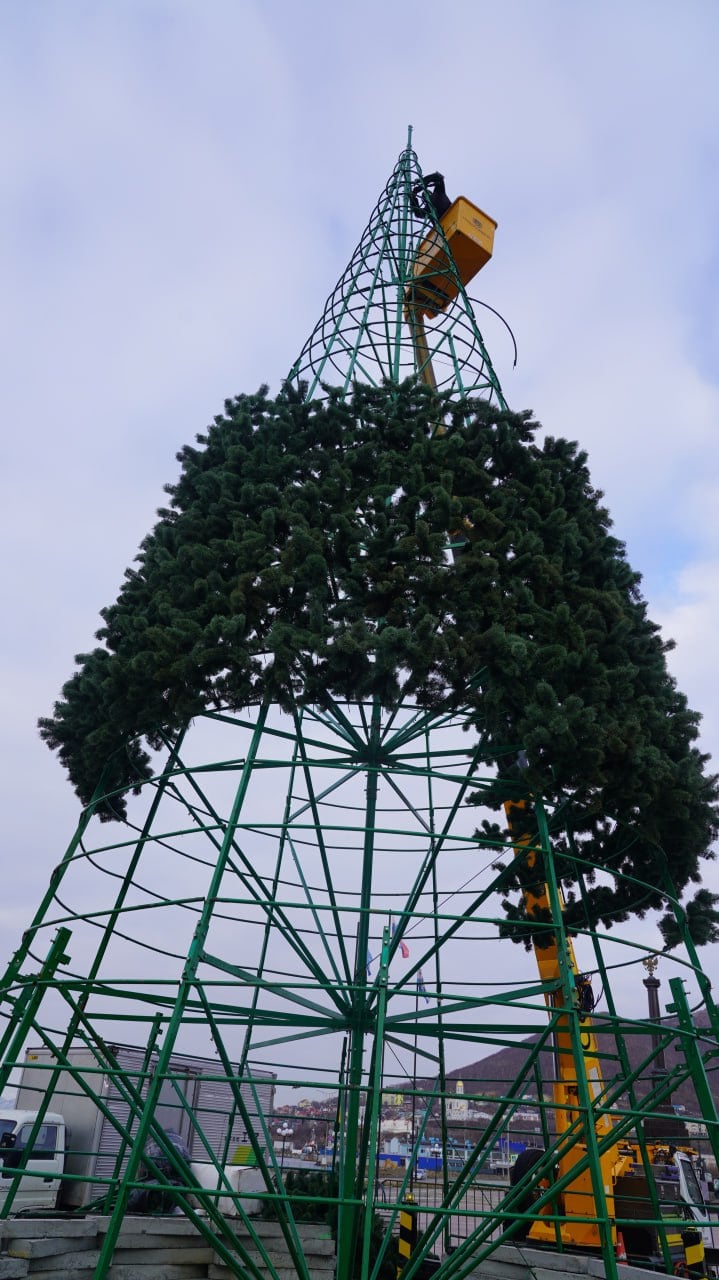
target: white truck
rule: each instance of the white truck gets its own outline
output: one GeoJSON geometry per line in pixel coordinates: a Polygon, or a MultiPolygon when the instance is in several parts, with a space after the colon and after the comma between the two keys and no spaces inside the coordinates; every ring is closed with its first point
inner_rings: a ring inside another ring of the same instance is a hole
{"type": "MultiPolygon", "coordinates": [[[[126,1158],[122,1136],[102,1108],[126,1127],[131,1109],[114,1080],[90,1048],[77,1048],[67,1056],[72,1069],[58,1069],[48,1049],[31,1049],[27,1052],[14,1107],[0,1106],[0,1209],[10,1187],[16,1186],[11,1212],[59,1208],[78,1209],[103,1197],[126,1158]],[[55,1087],[18,1183],[15,1171],[21,1162],[40,1108],[53,1080],[55,1087]]],[[[225,1164],[250,1138],[234,1103],[234,1093],[217,1060],[177,1055],[170,1060],[170,1079],[163,1080],[155,1115],[163,1128],[178,1134],[189,1151],[196,1175],[203,1185],[217,1185],[215,1159],[225,1164]]],[[[263,1132],[258,1109],[266,1121],[274,1110],[274,1074],[252,1068],[252,1083],[245,1079],[239,1090],[251,1119],[257,1115],[256,1133],[263,1132]]],[[[126,1046],[113,1046],[113,1056],[129,1081],[144,1095],[156,1063],[156,1054],[144,1071],[145,1050],[126,1046]]]]}
{"type": "MultiPolygon", "coordinates": [[[[12,1211],[17,1213],[27,1209],[55,1209],[65,1166],[66,1129],[64,1118],[60,1113],[48,1111],[44,1118],[14,1197],[12,1211]]],[[[2,1108],[0,1114],[0,1205],[6,1200],[8,1188],[13,1185],[13,1173],[29,1140],[37,1115],[36,1111],[2,1108]]]]}

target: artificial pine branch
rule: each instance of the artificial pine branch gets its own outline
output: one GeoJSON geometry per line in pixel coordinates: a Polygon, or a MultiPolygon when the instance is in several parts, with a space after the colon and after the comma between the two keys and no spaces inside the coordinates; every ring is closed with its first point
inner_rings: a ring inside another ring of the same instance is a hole
{"type": "MultiPolygon", "coordinates": [[[[697,878],[717,831],[717,785],[696,745],[699,721],[666,669],[667,646],[647,614],[638,584],[577,446],[561,438],[535,443],[536,422],[477,400],[450,400],[413,381],[398,387],[357,387],[347,400],[334,393],[311,405],[290,392],[271,400],[265,390],[230,401],[205,434],[178,454],[182,470],[115,603],[102,612],[101,647],[78,658],[79,667],[40,732],[62,760],[82,801],[89,801],[104,767],[108,787],[133,789],[150,775],[145,743],[154,744],[209,706],[241,708],[270,694],[280,705],[378,697],[389,708],[408,694],[427,706],[464,706],[495,759],[504,759],[508,743],[520,744],[527,756],[526,786],[552,803],[571,801],[572,826],[581,852],[609,870],[660,886],[659,862],[666,855],[677,892],[697,878]],[[450,536],[461,527],[464,547],[452,563],[445,554],[450,536]]],[[[662,904],[662,890],[629,892],[594,884],[586,892],[592,919],[609,923],[662,904]]],[[[121,794],[99,811],[104,818],[123,816],[121,794]]],[[[694,912],[706,933],[707,910],[694,912]]]]}

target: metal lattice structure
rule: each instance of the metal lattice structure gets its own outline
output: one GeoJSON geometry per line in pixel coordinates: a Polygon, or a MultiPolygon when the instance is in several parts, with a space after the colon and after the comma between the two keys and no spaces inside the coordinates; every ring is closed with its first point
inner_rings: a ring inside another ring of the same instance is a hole
{"type": "Polygon", "coordinates": [[[453,281],[457,296],[426,325],[422,319],[420,335],[409,314],[418,253],[429,233],[446,242],[437,218],[420,214],[413,193],[423,176],[411,145],[402,153],[348,265],[325,304],[323,313],[290,372],[289,381],[306,383],[308,399],[320,396],[325,383],[347,392],[355,381],[377,386],[417,375],[429,379],[440,390],[479,395],[504,406],[502,391],[477,322],[475,310],[449,251],[439,272],[453,281]]]}
{"type": "MultiPolygon", "coordinates": [[[[460,1279],[486,1264],[526,1219],[526,1189],[512,1189],[496,1172],[502,1157],[525,1141],[546,1151],[534,1174],[531,1222],[543,1207],[559,1233],[562,1191],[586,1174],[586,1219],[597,1226],[605,1275],[616,1276],[615,1220],[601,1184],[600,1157],[613,1142],[648,1131],[679,1089],[691,1087],[693,1116],[704,1123],[715,1158],[719,1153],[711,1080],[719,1018],[691,940],[669,966],[675,1021],[659,1026],[642,1015],[626,1018],[627,974],[638,984],[653,947],[633,937],[578,929],[573,944],[605,995],[593,1013],[576,1000],[553,848],[563,817],[537,804],[538,835],[520,848],[510,834],[482,836],[483,792],[497,787],[495,763],[462,710],[327,701],[324,707],[249,706],[242,712],[208,711],[155,756],[155,776],[129,799],[127,822],[108,826],[94,814],[105,793],[100,784],[6,973],[2,989],[2,1088],[23,1075],[21,1102],[38,1110],[31,1147],[46,1115],[87,1099],[106,1125],[106,1160],[92,1166],[91,1201],[110,1221],[93,1275],[102,1280],[109,1273],[121,1225],[138,1192],[155,1194],[154,1208],[180,1207],[233,1276],[311,1275],[299,1224],[315,1215],[336,1242],[331,1264],[337,1280],[395,1275],[401,1217],[409,1211],[419,1231],[401,1274],[412,1280],[430,1254],[437,1258],[437,1276],[460,1279]],[[533,954],[499,937],[508,865],[531,857],[540,859],[552,909],[544,927],[563,957],[556,980],[543,980],[533,954]],[[558,1125],[553,1087],[562,1053],[574,1064],[578,1100],[567,1125],[558,1125]],[[584,1077],[585,1040],[590,1026],[600,1045],[602,1081],[584,1077]],[[267,1223],[279,1224],[286,1257],[281,1263],[266,1242],[267,1223]],[[388,1120],[407,1135],[406,1154],[390,1146],[388,1120]],[[471,1065],[506,1048],[515,1053],[483,1071],[471,1065]],[[685,984],[707,1015],[697,1031],[685,984]],[[601,1116],[612,1117],[612,1137],[602,1136],[601,1116]],[[186,1154],[167,1136],[181,1134],[186,1154]]],[[[413,262],[428,229],[412,208],[412,190],[422,175],[410,145],[402,154],[355,253],[290,376],[315,397],[325,383],[396,381],[431,368],[434,385],[504,400],[463,285],[419,343],[406,309],[413,262]]],[[[655,1200],[665,1264],[673,1262],[670,1219],[655,1200]]],[[[579,894],[595,869],[577,849],[575,873],[579,894]]],[[[68,1174],[64,1193],[79,1202],[78,1182],[68,1174]]],[[[11,1192],[22,1190],[22,1161],[11,1192]]]]}

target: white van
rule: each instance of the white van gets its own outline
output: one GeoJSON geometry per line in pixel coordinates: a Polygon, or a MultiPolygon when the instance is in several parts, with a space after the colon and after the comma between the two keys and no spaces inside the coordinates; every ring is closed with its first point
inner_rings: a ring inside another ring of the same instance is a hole
{"type": "MultiPolygon", "coordinates": [[[[17,1213],[25,1209],[54,1208],[61,1184],[60,1179],[65,1166],[66,1128],[62,1114],[47,1111],[37,1133],[23,1173],[16,1190],[11,1211],[17,1213]]],[[[0,1113],[0,1206],[1,1208],[14,1181],[14,1174],[28,1145],[37,1116],[35,1111],[1,1108],[0,1113]]]]}

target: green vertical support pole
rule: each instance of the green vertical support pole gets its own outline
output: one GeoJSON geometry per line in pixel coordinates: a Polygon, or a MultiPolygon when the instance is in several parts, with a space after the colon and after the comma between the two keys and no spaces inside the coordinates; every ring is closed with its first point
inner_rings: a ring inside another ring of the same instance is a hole
{"type": "MultiPolygon", "coordinates": [[[[0,1072],[0,1095],[3,1091],[9,1076],[21,1051],[26,1038],[46,990],[48,981],[52,979],[58,966],[69,961],[69,956],[64,952],[71,935],[69,929],[61,928],[54,939],[40,973],[34,982],[31,996],[25,1003],[23,1013],[12,1040],[5,1065],[0,1072]]],[[[32,1126],[30,1137],[18,1174],[22,1172],[50,1102],[49,1092],[38,1108],[38,1113],[32,1126]]],[[[11,1212],[20,1179],[18,1175],[7,1189],[0,1211],[0,1219],[7,1218],[11,1212]]]]}
{"type": "Polygon", "coordinates": [[[68,1055],[86,1009],[92,986],[99,973],[103,959],[114,935],[114,931],[128,894],[133,884],[133,878],[144,849],[151,837],[152,826],[172,773],[176,765],[180,748],[185,735],[184,728],[175,740],[145,819],[128,866],[122,877],[122,881],[114,903],[103,929],[101,940],[84,982],[84,990],[79,998],[77,1008],[67,1027],[61,1052],[68,1055]]]}
{"type": "Polygon", "coordinates": [[[337,1105],[334,1120],[331,1171],[333,1177],[337,1172],[337,1158],[340,1146],[341,1121],[343,1112],[342,1093],[344,1086],[348,1052],[348,1037],[344,1036],[342,1044],[340,1067],[338,1075],[338,1081],[339,1085],[337,1097],[337,1105]]]}
{"type": "MultiPolygon", "coordinates": [[[[178,737],[169,757],[161,782],[157,788],[142,830],[112,909],[104,927],[101,941],[85,980],[84,988],[65,1032],[59,1052],[55,1050],[59,1059],[66,1059],[83,1018],[89,997],[91,986],[97,976],[123,905],[132,883],[132,878],[149,835],[154,817],[167,784],[169,772],[173,769],[184,734],[184,729],[178,737]]],[[[40,1105],[31,1137],[32,1141],[50,1104],[55,1087],[55,1076],[40,1105]]],[[[86,816],[90,814],[92,804],[86,812],[65,858],[58,869],[63,873],[72,857],[87,823],[86,816]]],[[[70,1065],[67,1069],[72,1077],[76,1075],[74,1067],[70,1065]]],[[[96,803],[100,790],[99,785],[92,803],[96,803]]],[[[131,1123],[134,1113],[131,1108],[128,1123],[131,1123]]],[[[13,1058],[9,1058],[8,1063],[11,1068],[13,1058]]],[[[157,1016],[161,1026],[161,1015],[157,1016]]],[[[108,1188],[108,1198],[112,1192],[108,1188]]]]}
{"type": "MultiPolygon", "coordinates": [[[[67,1059],[75,1037],[81,1024],[92,985],[99,972],[102,961],[113,934],[113,930],[131,883],[134,870],[137,866],[143,846],[147,840],[152,821],[160,802],[160,797],[166,785],[165,777],[155,795],[129,866],[123,877],[123,882],[102,934],[102,939],[84,983],[84,991],[79,999],[64,1035],[58,1056],[59,1061],[67,1059]]],[[[46,1112],[50,1106],[52,1095],[55,1090],[56,1076],[52,1076],[51,1082],[38,1106],[37,1116],[30,1136],[27,1149],[31,1148],[46,1112]]],[[[68,854],[58,870],[63,870],[68,867],[86,824],[81,822],[73,840],[70,844],[68,854]]],[[[47,983],[33,980],[33,992],[42,998],[47,983]]],[[[7,1214],[12,1207],[16,1186],[5,1199],[4,1210],[7,1214]]],[[[169,768],[173,763],[184,733],[180,733],[177,745],[170,757],[169,768]]],[[[5,1069],[12,1070],[15,1054],[10,1051],[5,1069]]],[[[27,1013],[34,1021],[37,1004],[31,1003],[27,1013]]],[[[128,1126],[132,1125],[134,1113],[130,1105],[128,1119],[128,1126]]],[[[154,1025],[159,1028],[161,1024],[161,1015],[157,1015],[154,1025]]],[[[75,1079],[75,1070],[71,1064],[66,1068],[75,1079]]],[[[122,1160],[120,1155],[114,1165],[118,1171],[122,1160]]],[[[110,1186],[107,1190],[107,1202],[114,1191],[110,1186]]],[[[54,975],[54,968],[46,976],[46,980],[50,980],[54,975]]],[[[69,940],[70,934],[69,929],[64,929],[65,937],[69,940]]],[[[61,955],[58,963],[69,957],[61,955]]],[[[123,1150],[128,1141],[123,1139],[123,1150]]],[[[59,937],[54,941],[58,944],[59,937]]],[[[3,1092],[4,1083],[0,1088],[3,1092]]]]}
{"type": "Polygon", "coordinates": [[[23,1003],[23,1011],[19,1022],[15,1027],[7,1050],[5,1063],[0,1070],[0,1094],[4,1091],[11,1072],[22,1049],[26,1038],[46,991],[48,982],[53,978],[59,965],[70,960],[65,951],[71,935],[69,928],[61,927],[57,932],[38,975],[27,980],[30,993],[23,1003]]]}
{"type": "Polygon", "coordinates": [[[381,744],[381,707],[376,697],[373,702],[367,754],[367,790],[362,875],[355,966],[355,980],[352,994],[351,1033],[349,1054],[342,1162],[340,1168],[340,1198],[338,1218],[338,1280],[350,1280],[358,1230],[358,1208],[356,1203],[346,1203],[357,1199],[364,1182],[364,1170],[357,1168],[358,1134],[362,1079],[362,1064],[367,1016],[367,967],[372,889],[372,877],[381,744]]]}
{"type": "MultiPolygon", "coordinates": [[[[35,935],[42,924],[46,911],[55,897],[56,891],[65,874],[72,862],[76,851],[94,815],[98,803],[105,794],[105,780],[110,761],[103,769],[102,773],[89,804],[83,811],[75,833],[66,850],[60,863],[58,863],[51,874],[50,883],[30,926],[23,935],[21,946],[16,951],[10,961],[0,987],[0,1001],[5,992],[17,981],[20,969],[26,957],[35,935]]],[[[5,1057],[7,1032],[0,1042],[0,1060],[5,1057]]]]}
{"type": "MultiPolygon", "coordinates": [[[[131,1139],[131,1130],[135,1117],[135,1113],[130,1107],[127,1122],[127,1137],[122,1137],[120,1143],[110,1184],[107,1189],[103,1212],[107,1214],[111,1211],[115,1185],[120,1176],[122,1167],[131,1139]]],[[[152,1022],[139,1075],[138,1092],[142,1093],[143,1081],[149,1073],[152,1057],[162,1026],[163,1016],[158,1013],[152,1022]]]]}
{"type": "MultiPolygon", "coordinates": [[[[437,976],[436,985],[438,1004],[437,1010],[438,1026],[438,1082],[440,1102],[440,1121],[442,1164],[442,1190],[443,1202],[448,1199],[450,1187],[449,1152],[449,1133],[447,1123],[447,1084],[445,1042],[441,1003],[442,993],[442,980],[440,964],[438,916],[439,908],[439,900],[436,869],[436,862],[434,862],[432,872],[436,954],[437,976]]],[[[451,1242],[451,1224],[448,1216],[444,1221],[444,1241],[445,1251],[449,1249],[451,1242]]]]}
{"type": "Polygon", "coordinates": [[[688,929],[686,912],[681,904],[676,900],[674,886],[670,875],[668,866],[665,866],[665,878],[667,889],[667,899],[672,908],[682,935],[682,940],[688,954],[710,1021],[715,1038],[719,1039],[719,1011],[713,997],[711,981],[703,971],[695,944],[688,929]]]}
{"type": "MultiPolygon", "coordinates": [[[[450,1186],[449,1167],[449,1137],[447,1125],[447,1084],[444,1028],[442,1014],[442,978],[439,909],[439,889],[437,875],[437,856],[435,844],[435,818],[430,731],[426,728],[424,733],[428,795],[428,823],[430,831],[432,854],[432,901],[433,905],[438,1027],[438,1084],[439,1088],[442,1165],[442,1184],[443,1202],[447,1200],[450,1186]]],[[[451,1223],[448,1215],[444,1221],[444,1247],[447,1252],[451,1244],[451,1223]]]]}
{"type": "MultiPolygon", "coordinates": [[[[246,1104],[243,1100],[239,1081],[232,1081],[234,1100],[233,1117],[238,1111],[245,1125],[256,1160],[256,1166],[269,1187],[271,1174],[246,1104]]],[[[296,1264],[298,1276],[304,1276],[306,1271],[299,1241],[286,1197],[278,1208],[278,1218],[292,1258],[296,1264]]],[[[222,1165],[218,1168],[222,1184],[235,1200],[238,1215],[249,1234],[251,1242],[259,1253],[259,1266],[267,1268],[270,1275],[274,1276],[273,1266],[266,1248],[239,1200],[231,1191],[222,1165]]],[[[228,1079],[232,1079],[232,1067],[220,1035],[214,1015],[205,995],[200,993],[221,1063],[228,1079]]],[[[268,1125],[262,1114],[257,1093],[252,1089],[255,1112],[259,1120],[267,1152],[271,1152],[271,1137],[268,1125]]],[[[252,1267],[245,1245],[237,1243],[241,1261],[252,1267]]],[[[271,1157],[277,1178],[281,1181],[281,1172],[278,1168],[276,1158],[271,1157]]],[[[215,1213],[221,1213],[219,1206],[215,1206],[215,1213]]]]}
{"type": "Polygon", "coordinates": [[[697,1096],[701,1113],[705,1123],[715,1162],[719,1165],[719,1116],[707,1076],[705,1064],[697,1045],[697,1035],[682,979],[678,976],[668,980],[674,1002],[667,1006],[669,1013],[674,1013],[677,1019],[681,1048],[687,1064],[697,1096]]]}
{"type": "MultiPolygon", "coordinates": [[[[662,1216],[658,1194],[645,1139],[643,1125],[639,1122],[636,1126],[636,1138],[642,1160],[653,1215],[657,1224],[657,1232],[661,1247],[664,1264],[670,1274],[673,1264],[665,1229],[662,1224],[662,1216]]],[[[618,1018],[608,973],[596,933],[592,931],[593,949],[602,986],[615,1030],[615,1041],[621,1069],[625,1080],[630,1080],[633,1072],[624,1038],[618,1027],[618,1018]]],[[[581,898],[586,910],[586,885],[581,867],[577,866],[577,879],[581,898]]],[[[638,1107],[636,1092],[633,1083],[628,1086],[628,1095],[631,1108],[636,1111],[638,1107]]],[[[571,850],[577,857],[577,849],[570,831],[568,837],[571,850]]]]}
{"type": "MultiPolygon", "coordinates": [[[[109,915],[103,931],[103,937],[88,974],[87,983],[88,989],[96,977],[107,949],[112,939],[115,927],[128,893],[132,885],[134,875],[145,847],[151,837],[152,825],[169,782],[170,776],[175,768],[186,730],[184,728],[178,735],[169,753],[162,775],[158,784],[145,820],[113,907],[109,915]]],[[[84,1010],[87,1000],[87,994],[80,1001],[80,1007],[84,1010]]]]}
{"type": "Polygon", "coordinates": [[[189,950],[172,1015],[169,1022],[165,1039],[159,1054],[157,1066],[148,1094],[115,1206],[100,1253],[94,1280],[105,1280],[110,1266],[125,1212],[130,1183],[135,1180],[164,1078],[203,954],[203,949],[213,914],[215,902],[232,848],[236,826],[241,812],[267,717],[268,705],[263,702],[255,727],[216,864],[189,950]]]}
{"type": "Polygon", "coordinates": [[[408,275],[407,258],[410,198],[411,192],[411,173],[407,162],[411,148],[412,127],[409,125],[408,134],[407,149],[403,157],[405,161],[402,177],[405,187],[404,198],[401,208],[397,250],[398,266],[398,287],[396,295],[395,314],[394,356],[392,364],[392,378],[397,385],[401,380],[400,360],[404,306],[404,282],[408,275]]]}
{"type": "MultiPolygon", "coordinates": [[[[545,1151],[551,1147],[553,1140],[549,1130],[545,1107],[543,1103],[544,1092],[539,1053],[534,1058],[533,1071],[540,1113],[540,1122],[542,1134],[542,1139],[545,1151]]],[[[564,1252],[564,1247],[561,1235],[561,1229],[559,1221],[555,1219],[554,1223],[556,1248],[560,1252],[564,1252]]],[[[550,1205],[552,1214],[556,1215],[558,1211],[557,1202],[553,1200],[550,1205]]],[[[550,1182],[554,1181],[554,1173],[550,1172],[548,1176],[550,1182]]]]}
{"type": "MultiPolygon", "coordinates": [[[[271,932],[274,910],[274,901],[277,894],[283,854],[285,846],[287,824],[291,808],[293,785],[300,745],[296,744],[293,752],[288,786],[283,817],[282,830],[272,884],[272,907],[266,921],[257,966],[258,978],[263,974],[271,932]]],[[[244,1076],[246,1069],[251,1040],[251,1015],[248,1019],[238,1063],[239,1075],[244,1076]]],[[[237,1108],[235,1103],[228,1121],[227,1131],[220,1164],[228,1163],[229,1149],[237,1108]]],[[[261,987],[259,983],[254,987],[250,1000],[250,1012],[253,1013],[258,1007],[261,987]]],[[[295,714],[295,722],[299,739],[301,719],[295,714]]],[[[216,1039],[217,1052],[221,1054],[221,1049],[216,1039]]]]}
{"type": "Polygon", "coordinates": [[[390,930],[384,927],[379,973],[377,983],[378,987],[373,1059],[370,1092],[371,1101],[369,1125],[369,1144],[363,1230],[362,1259],[360,1275],[363,1280],[370,1275],[370,1248],[374,1211],[375,1188],[377,1173],[378,1130],[381,1116],[383,1057],[387,1000],[390,930]]]}
{"type": "Polygon", "coordinates": [[[12,1012],[8,1014],[8,1023],[0,1042],[0,1063],[5,1061],[8,1046],[15,1036],[18,1019],[23,1019],[34,992],[34,988],[31,984],[34,979],[26,980],[19,987],[19,994],[11,998],[7,993],[10,987],[18,978],[14,977],[6,988],[6,998],[12,1006],[12,1012]]]}
{"type": "MultiPolygon", "coordinates": [[[[94,809],[103,792],[102,777],[90,803],[82,813],[77,829],[61,861],[52,872],[49,886],[35,915],[31,924],[23,935],[21,944],[11,958],[0,986],[0,1001],[18,980],[20,971],[36,933],[41,926],[46,912],[55,895],[58,886],[72,862],[77,848],[94,814],[94,809]]],[[[4,1059],[6,1052],[8,1039],[12,1034],[12,1023],[0,1041],[0,1059],[4,1059]]]]}
{"type": "Polygon", "coordinates": [[[534,805],[543,855],[547,888],[553,924],[556,931],[565,1014],[571,1039],[579,1105],[583,1121],[584,1137],[589,1158],[589,1166],[596,1213],[602,1242],[602,1256],[608,1280],[618,1280],[618,1271],[612,1236],[612,1226],[608,1213],[590,1090],[584,1068],[584,1056],[575,1002],[575,987],[574,976],[567,961],[567,941],[560,895],[545,812],[541,801],[537,800],[534,805]]]}
{"type": "MultiPolygon", "coordinates": [[[[96,977],[110,940],[123,903],[131,885],[133,873],[138,863],[141,851],[149,837],[152,823],[166,785],[166,775],[157,789],[132,859],[123,879],[122,885],[103,931],[103,937],[85,982],[85,993],[80,999],[80,1013],[71,1020],[64,1038],[63,1054],[68,1051],[78,1027],[80,1014],[86,1007],[90,986],[96,977]]],[[[93,800],[83,814],[77,830],[62,861],[53,873],[50,889],[44,899],[32,925],[23,939],[23,946],[12,960],[17,974],[29,942],[41,922],[48,905],[54,896],[58,885],[71,861],[102,793],[101,782],[96,790],[93,800]]],[[[179,736],[169,758],[165,774],[172,767],[185,731],[179,736]]],[[[0,1043],[0,1061],[5,1059],[7,1046],[5,1036],[0,1043]]]]}

